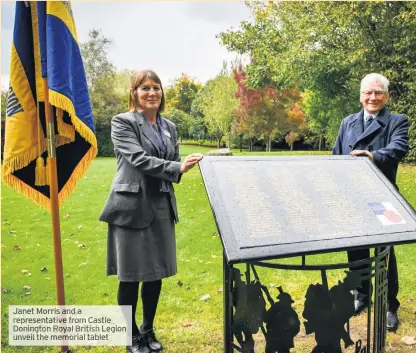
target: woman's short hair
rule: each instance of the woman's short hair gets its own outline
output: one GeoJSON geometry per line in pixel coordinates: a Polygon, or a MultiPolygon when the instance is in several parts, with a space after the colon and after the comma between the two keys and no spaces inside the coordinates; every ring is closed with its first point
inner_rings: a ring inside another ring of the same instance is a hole
{"type": "Polygon", "coordinates": [[[384,92],[388,92],[389,84],[389,80],[384,76],[380,74],[376,73],[371,73],[367,75],[361,80],[361,84],[360,91],[363,92],[368,88],[368,86],[374,83],[377,83],[381,84],[384,92]]]}
{"type": "Polygon", "coordinates": [[[158,75],[154,72],[150,70],[141,70],[134,73],[131,78],[130,82],[129,97],[129,110],[136,110],[139,106],[136,90],[145,80],[150,79],[159,84],[162,90],[162,94],[161,103],[158,109],[158,113],[163,112],[165,105],[165,99],[164,92],[161,81],[158,75]]]}

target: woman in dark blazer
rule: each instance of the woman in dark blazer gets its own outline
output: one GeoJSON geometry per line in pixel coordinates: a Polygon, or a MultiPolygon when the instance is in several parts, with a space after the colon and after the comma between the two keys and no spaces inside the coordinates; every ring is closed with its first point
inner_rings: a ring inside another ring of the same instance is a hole
{"type": "Polygon", "coordinates": [[[108,199],[100,216],[100,220],[108,223],[107,256],[107,275],[117,275],[119,280],[118,305],[132,305],[132,345],[127,347],[127,351],[133,353],[145,353],[162,350],[162,344],[156,339],[153,324],[162,284],[162,279],[177,274],[176,256],[175,223],[179,221],[174,190],[172,184],[180,181],[181,175],[189,170],[202,158],[202,154],[190,154],[181,164],[175,124],[159,116],[166,104],[161,81],[155,73],[149,70],[135,72],[131,80],[129,100],[129,112],[116,115],[111,121],[111,135],[117,160],[117,170],[108,199]],[[141,293],[143,312],[143,322],[140,328],[136,325],[135,316],[138,299],[139,282],[142,282],[141,293]]]}

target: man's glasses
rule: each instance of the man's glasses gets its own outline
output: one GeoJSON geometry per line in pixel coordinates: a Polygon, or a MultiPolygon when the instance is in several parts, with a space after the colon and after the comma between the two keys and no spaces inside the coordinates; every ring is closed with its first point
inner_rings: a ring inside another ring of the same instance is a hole
{"type": "Polygon", "coordinates": [[[362,91],[361,93],[367,97],[371,97],[373,93],[374,93],[377,98],[381,98],[385,93],[386,92],[379,90],[375,90],[377,91],[362,91]]]}

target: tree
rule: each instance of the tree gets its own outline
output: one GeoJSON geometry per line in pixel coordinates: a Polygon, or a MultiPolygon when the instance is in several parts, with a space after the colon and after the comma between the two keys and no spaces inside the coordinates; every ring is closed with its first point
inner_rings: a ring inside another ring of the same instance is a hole
{"type": "Polygon", "coordinates": [[[110,78],[114,79],[115,67],[108,59],[108,51],[112,45],[112,40],[105,37],[101,32],[101,30],[93,29],[89,31],[89,37],[88,41],[80,45],[89,89],[92,93],[97,87],[97,85],[102,84],[103,80],[110,78]]]}
{"type": "Polygon", "coordinates": [[[203,89],[201,88],[193,100],[191,106],[190,118],[189,127],[189,138],[199,140],[201,144],[205,139],[209,138],[209,134],[202,106],[203,104],[203,92],[202,94],[203,89]]]}
{"type": "MultiPolygon", "coordinates": [[[[338,122],[344,117],[342,108],[352,96],[358,103],[358,84],[362,77],[371,72],[379,72],[391,80],[391,101],[389,105],[392,111],[403,113],[409,117],[411,123],[410,138],[411,150],[408,157],[416,160],[416,110],[413,103],[416,97],[415,65],[416,59],[416,2],[305,2],[291,2],[247,3],[254,15],[254,23],[243,22],[239,30],[223,32],[219,36],[222,42],[228,49],[237,51],[242,54],[249,54],[253,60],[247,69],[249,87],[270,87],[270,80],[277,88],[288,87],[299,81],[301,90],[306,89],[320,95],[324,102],[339,105],[329,117],[330,123],[334,120],[338,122]]],[[[332,140],[333,136],[325,136],[332,140]]]]}
{"type": "Polygon", "coordinates": [[[180,78],[175,79],[171,85],[165,89],[165,93],[166,103],[167,108],[174,108],[182,111],[187,114],[191,114],[191,109],[192,103],[202,85],[194,80],[184,73],[179,77],[180,78]]]}
{"type": "Polygon", "coordinates": [[[270,152],[272,139],[279,133],[284,135],[292,130],[297,128],[296,124],[296,120],[289,120],[288,111],[299,98],[299,92],[296,86],[291,87],[293,88],[277,90],[273,88],[261,89],[262,98],[259,107],[260,113],[262,117],[263,127],[263,135],[266,139],[267,143],[266,147],[266,151],[270,152]]]}
{"type": "Polygon", "coordinates": [[[217,147],[221,148],[221,139],[225,136],[227,141],[227,145],[230,146],[230,144],[232,129],[235,119],[235,112],[238,106],[238,101],[235,95],[237,90],[237,85],[233,78],[222,73],[213,79],[208,81],[202,90],[202,110],[204,114],[209,132],[217,139],[217,147]]]}
{"type": "Polygon", "coordinates": [[[129,95],[130,81],[132,76],[135,72],[135,70],[128,69],[124,69],[116,72],[115,77],[115,89],[116,93],[128,96],[129,95]]]}
{"type": "Polygon", "coordinates": [[[6,115],[7,99],[7,95],[8,95],[7,91],[2,89],[1,92],[1,121],[4,121],[6,119],[6,115]]]}
{"type": "Polygon", "coordinates": [[[357,100],[357,95],[351,93],[347,94],[343,97],[338,96],[334,97],[328,97],[323,92],[306,90],[302,95],[303,99],[302,109],[305,113],[309,130],[317,136],[318,142],[318,150],[322,150],[325,149],[328,139],[332,145],[335,140],[338,133],[341,120],[352,112],[358,111],[360,108],[359,103],[357,100]]]}
{"type": "Polygon", "coordinates": [[[261,119],[258,110],[254,108],[259,104],[261,97],[260,93],[255,90],[248,87],[245,83],[247,76],[241,65],[233,70],[233,77],[237,84],[237,89],[236,96],[239,100],[239,105],[236,111],[236,118],[234,126],[234,131],[241,136],[240,141],[243,135],[247,136],[249,144],[249,151],[253,151],[253,140],[262,134],[261,119]]]}
{"type": "Polygon", "coordinates": [[[181,141],[188,136],[189,124],[189,115],[183,111],[180,110],[175,108],[167,108],[163,114],[163,116],[170,120],[176,125],[176,129],[179,137],[180,137],[181,141]]]}
{"type": "Polygon", "coordinates": [[[291,127],[290,132],[286,135],[285,140],[289,145],[291,151],[293,148],[294,142],[298,141],[301,137],[301,135],[305,128],[306,124],[305,115],[301,108],[299,104],[295,104],[289,109],[288,113],[288,119],[289,123],[288,123],[291,127]]]}
{"type": "MultiPolygon", "coordinates": [[[[252,141],[254,137],[262,135],[266,140],[266,150],[271,152],[271,144],[272,140],[279,132],[284,135],[288,132],[297,128],[298,121],[294,119],[289,119],[288,110],[299,98],[299,91],[295,86],[290,89],[283,89],[279,91],[272,87],[255,89],[249,88],[246,84],[247,76],[241,65],[233,70],[235,81],[236,79],[238,90],[236,95],[239,99],[239,105],[236,113],[237,117],[235,128],[236,131],[247,134],[249,138],[249,149],[252,150],[252,141]]],[[[293,113],[292,117],[299,116],[293,113]]]]}
{"type": "Polygon", "coordinates": [[[108,51],[111,47],[112,41],[101,34],[101,31],[93,29],[89,33],[89,41],[80,44],[89,88],[90,98],[94,115],[99,156],[114,156],[114,151],[110,136],[111,129],[110,122],[112,117],[121,112],[128,110],[128,92],[122,92],[128,84],[127,74],[123,71],[119,74],[115,71],[115,66],[108,60],[108,51]],[[122,80],[127,80],[123,85],[122,80]]]}
{"type": "MultiPolygon", "coordinates": [[[[3,153],[4,149],[5,131],[5,126],[7,103],[7,96],[8,94],[6,90],[2,90],[1,93],[1,150],[3,153]]],[[[1,158],[3,158],[3,154],[2,152],[1,154],[1,158]]]]}

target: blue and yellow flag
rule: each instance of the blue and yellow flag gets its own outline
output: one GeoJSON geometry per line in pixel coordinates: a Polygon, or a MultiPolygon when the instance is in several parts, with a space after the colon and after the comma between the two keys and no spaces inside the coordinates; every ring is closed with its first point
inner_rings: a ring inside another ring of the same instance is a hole
{"type": "Polygon", "coordinates": [[[69,1],[27,2],[17,1],[11,58],[10,83],[8,94],[3,167],[2,171],[3,181],[8,185],[43,207],[50,210],[49,186],[45,163],[47,155],[47,145],[45,115],[45,101],[44,76],[48,82],[49,101],[52,106],[55,123],[55,136],[58,179],[59,205],[73,192],[77,182],[84,174],[97,153],[97,143],[90,99],[71,6],[69,1]]]}

